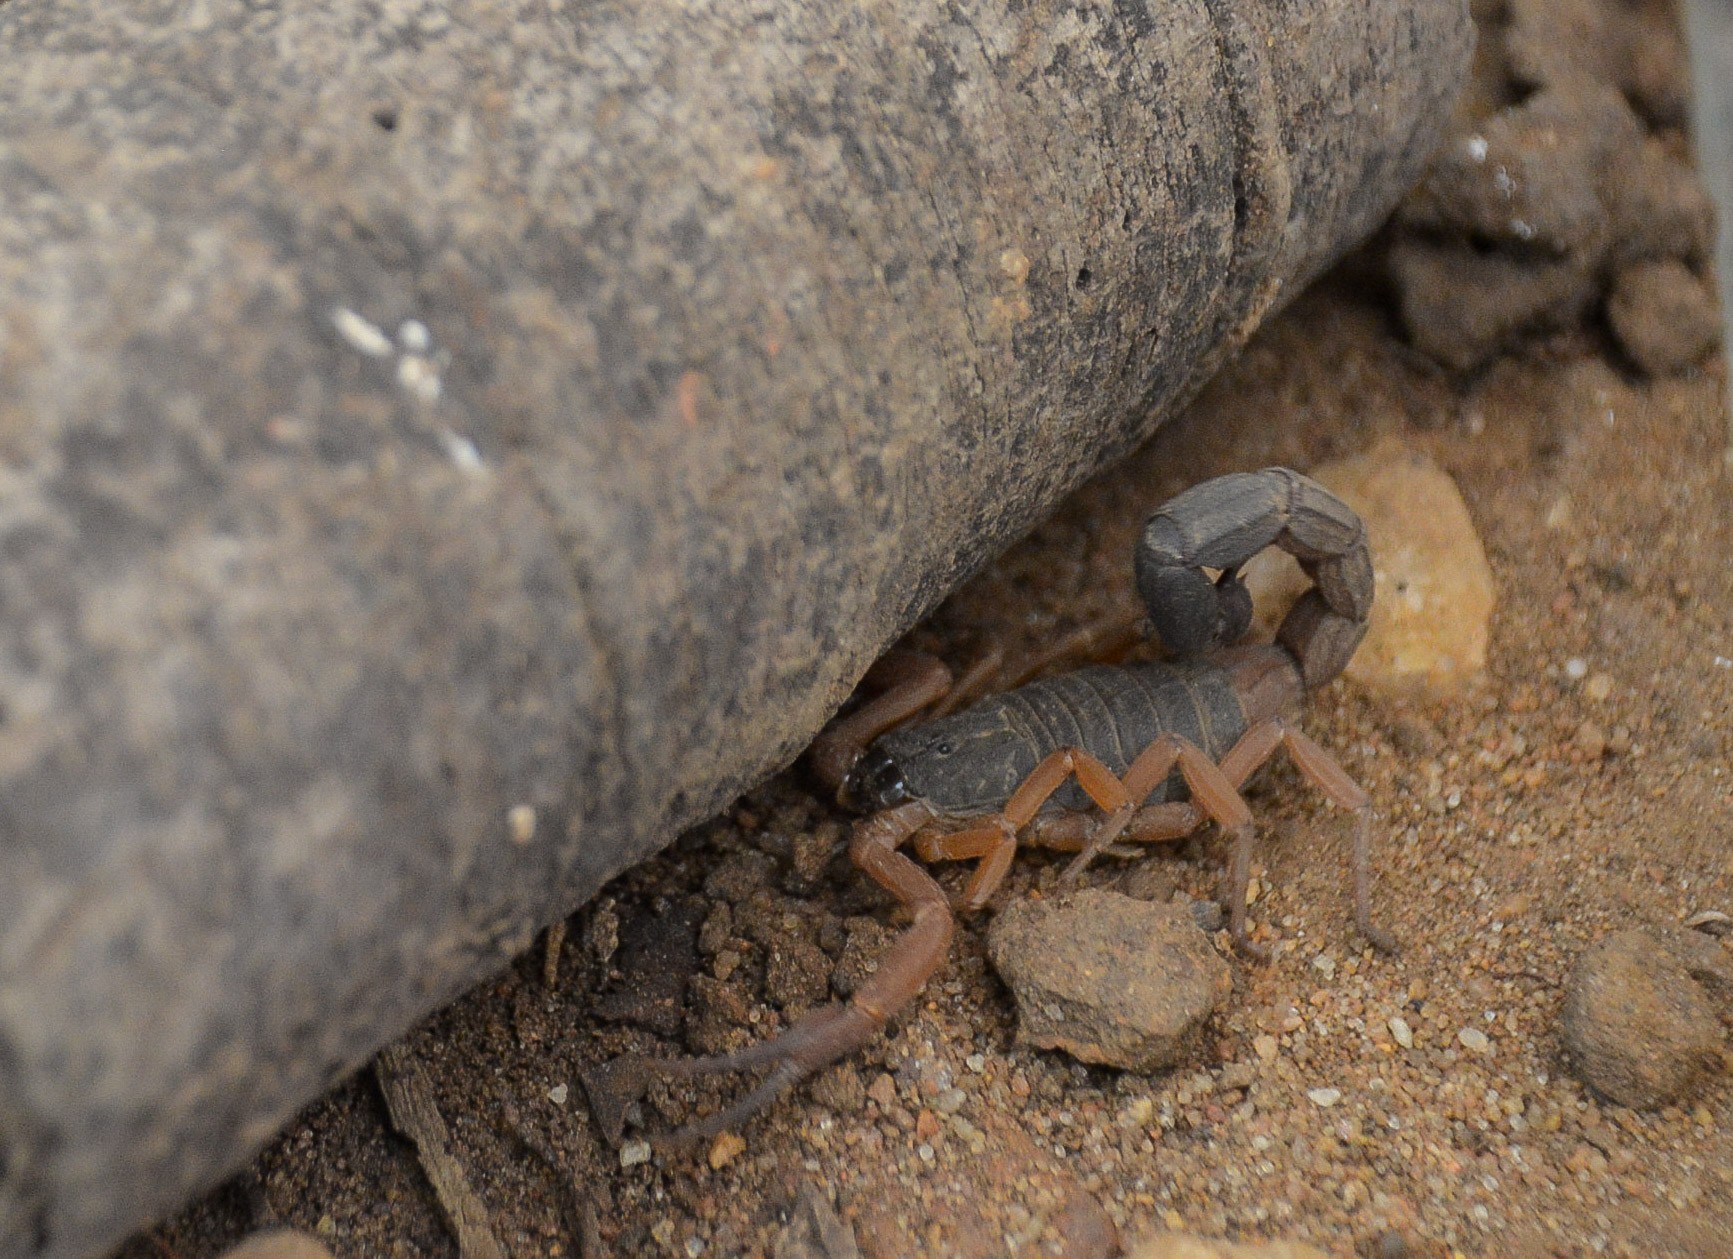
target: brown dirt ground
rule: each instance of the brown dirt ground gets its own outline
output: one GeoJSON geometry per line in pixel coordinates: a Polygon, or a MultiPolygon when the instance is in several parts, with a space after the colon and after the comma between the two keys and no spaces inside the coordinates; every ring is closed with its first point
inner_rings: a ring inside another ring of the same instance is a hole
{"type": "MultiPolygon", "coordinates": [[[[1557,1028],[1565,975],[1582,948],[1612,931],[1733,907],[1733,532],[1720,363],[1651,381],[1632,373],[1596,317],[1519,344],[1473,372],[1447,372],[1407,347],[1375,248],[1336,271],[1265,330],[1187,414],[1119,470],[1091,485],[935,615],[921,635],[954,662],[995,638],[1017,659],[1130,599],[1130,542],[1152,503],[1217,472],[1282,463],[1304,468],[1399,434],[1455,475],[1484,541],[1498,587],[1488,670],[1478,687],[1450,701],[1389,700],[1338,682],[1313,699],[1308,726],[1369,789],[1382,816],[1374,905],[1405,946],[1395,960],[1362,949],[1344,893],[1345,827],[1283,767],[1253,793],[1263,832],[1253,919],[1289,947],[1269,966],[1234,961],[1235,988],[1192,1065],[1149,1079],[1017,1047],[1013,1003],[984,960],[985,917],[966,926],[948,964],[885,1038],[746,1126],[743,1148],[714,1171],[702,1156],[622,1168],[589,1119],[580,1073],[626,1048],[673,1054],[758,1040],[816,1001],[885,939],[895,915],[837,856],[845,822],[797,771],[780,776],[612,887],[572,921],[552,987],[541,948],[413,1033],[404,1048],[432,1074],[453,1147],[512,1256],[767,1254],[805,1185],[828,1193],[867,1255],[1102,1254],[1164,1226],[1229,1237],[1304,1238],[1334,1253],[1433,1255],[1733,1254],[1733,1090],[1724,1076],[1679,1106],[1645,1114],[1598,1102],[1565,1070],[1557,1028]],[[1471,1026],[1491,1038],[1482,1055],[1457,1040],[1471,1026]],[[1390,1017],[1412,1025],[1414,1047],[1395,1044],[1390,1017]],[[1343,1096],[1325,1109],[1306,1095],[1327,1086],[1343,1096]]],[[[312,1105],[252,1166],[184,1214],[129,1242],[122,1254],[196,1259],[273,1222],[314,1232],[339,1255],[458,1253],[411,1145],[393,1132],[371,1071],[312,1105]]],[[[1209,835],[1087,876],[1149,896],[1214,894],[1223,848],[1209,835]]],[[[711,1084],[654,1091],[643,1119],[660,1127],[723,1095],[711,1084]]],[[[1050,884],[1059,860],[1022,855],[998,903],[1050,884]]]]}

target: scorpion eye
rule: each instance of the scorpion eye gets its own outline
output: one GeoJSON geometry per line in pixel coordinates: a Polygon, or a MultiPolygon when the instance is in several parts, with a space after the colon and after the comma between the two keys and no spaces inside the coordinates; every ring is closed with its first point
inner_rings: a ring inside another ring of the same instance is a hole
{"type": "Polygon", "coordinates": [[[934,747],[935,754],[939,756],[948,756],[952,754],[954,750],[954,746],[949,739],[941,739],[934,747]]]}

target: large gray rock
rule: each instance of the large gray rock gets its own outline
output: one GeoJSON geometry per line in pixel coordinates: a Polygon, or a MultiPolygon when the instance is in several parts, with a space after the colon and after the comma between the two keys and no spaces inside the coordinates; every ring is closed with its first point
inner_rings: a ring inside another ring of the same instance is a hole
{"type": "Polygon", "coordinates": [[[0,1255],[88,1253],[222,1174],[306,1100],[428,1009],[501,964],[535,930],[799,749],[882,647],[1077,481],[1149,433],[1281,299],[1371,230],[1418,171],[1464,73],[1470,36],[1464,5],[1252,0],[837,5],[784,0],[301,4],[0,2],[0,966],[0,1255]]]}

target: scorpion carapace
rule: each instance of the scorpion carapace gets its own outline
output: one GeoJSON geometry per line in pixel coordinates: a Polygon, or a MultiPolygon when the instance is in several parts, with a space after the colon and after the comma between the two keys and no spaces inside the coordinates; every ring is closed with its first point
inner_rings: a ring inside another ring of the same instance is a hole
{"type": "Polygon", "coordinates": [[[1114,844],[1179,839],[1213,820],[1233,841],[1225,892],[1231,935],[1242,952],[1264,956],[1248,937],[1245,912],[1254,822],[1239,789],[1280,747],[1327,799],[1355,813],[1353,866],[1355,918],[1361,933],[1381,950],[1394,945],[1371,921],[1369,883],[1370,798],[1329,755],[1295,723],[1302,695],[1339,675],[1364,634],[1374,589],[1364,526],[1352,511],[1321,485],[1287,468],[1215,478],[1171,499],[1149,519],[1136,549],[1136,581],[1152,628],[1178,660],[1083,669],[1038,680],[925,724],[904,724],[946,697],[951,675],[931,657],[895,652],[874,666],[864,686],[879,693],[815,740],[808,762],[848,805],[868,815],[856,825],[849,847],[854,863],[907,907],[914,919],[851,1000],[809,1013],[775,1038],[733,1054],[680,1060],[621,1057],[594,1074],[591,1091],[598,1119],[617,1139],[627,1102],[656,1074],[685,1077],[770,1067],[765,1079],[738,1103],[656,1140],[666,1148],[709,1138],[751,1116],[794,1083],[869,1041],[942,964],[954,931],[953,906],[935,879],[901,850],[910,845],[922,860],[978,860],[954,907],[965,912],[980,909],[1005,877],[1020,839],[1077,854],[1062,877],[1075,878],[1093,857],[1114,844]],[[1286,615],[1271,645],[1235,645],[1251,621],[1251,601],[1238,570],[1270,544],[1292,553],[1315,584],[1286,615]]]}

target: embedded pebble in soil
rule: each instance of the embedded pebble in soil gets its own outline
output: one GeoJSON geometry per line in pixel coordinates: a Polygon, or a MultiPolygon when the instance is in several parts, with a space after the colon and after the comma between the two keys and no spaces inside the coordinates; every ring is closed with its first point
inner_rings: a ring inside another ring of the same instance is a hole
{"type": "Polygon", "coordinates": [[[858,1259],[859,1250],[853,1229],[837,1215],[827,1195],[808,1182],[801,1188],[797,1202],[780,1234],[776,1238],[772,1252],[773,1259],[858,1259]]]}
{"type": "Polygon", "coordinates": [[[1655,1109],[1688,1095],[1720,1061],[1721,1028],[1708,994],[1693,977],[1691,964],[1666,937],[1641,929],[1624,931],[1592,946],[1579,958],[1568,980],[1562,1015],[1563,1041],[1576,1075],[1607,1099],[1638,1109],[1655,1109]]]}
{"type": "MultiPolygon", "coordinates": [[[[1375,595],[1368,632],[1347,668],[1347,677],[1373,690],[1400,694],[1420,692],[1437,698],[1455,694],[1484,670],[1494,598],[1491,573],[1481,541],[1454,480],[1427,456],[1389,438],[1362,455],[1318,465],[1308,473],[1350,505],[1365,522],[1374,563],[1375,595]]],[[[1263,622],[1272,627],[1308,582],[1292,558],[1267,550],[1243,570],[1263,622]]]]}
{"type": "Polygon", "coordinates": [[[1717,304],[1707,285],[1676,258],[1642,261],[1619,272],[1607,301],[1607,319],[1622,348],[1639,368],[1653,377],[1681,371],[1706,355],[1722,334],[1717,304]]]}
{"type": "Polygon", "coordinates": [[[1148,1240],[1128,1252],[1128,1259],[1327,1259],[1325,1252],[1303,1243],[1279,1241],[1256,1243],[1238,1243],[1203,1238],[1188,1234],[1167,1233],[1148,1240]]]}
{"type": "Polygon", "coordinates": [[[1019,1015],[1019,1039],[1040,1048],[1059,1048],[1083,1061],[1147,1072],[1171,1066],[1185,1057],[1201,1024],[1232,990],[1230,970],[1185,908],[1171,904],[1157,905],[1098,888],[1057,898],[1015,902],[995,919],[988,938],[990,959],[1015,994],[1019,1015]]]}

